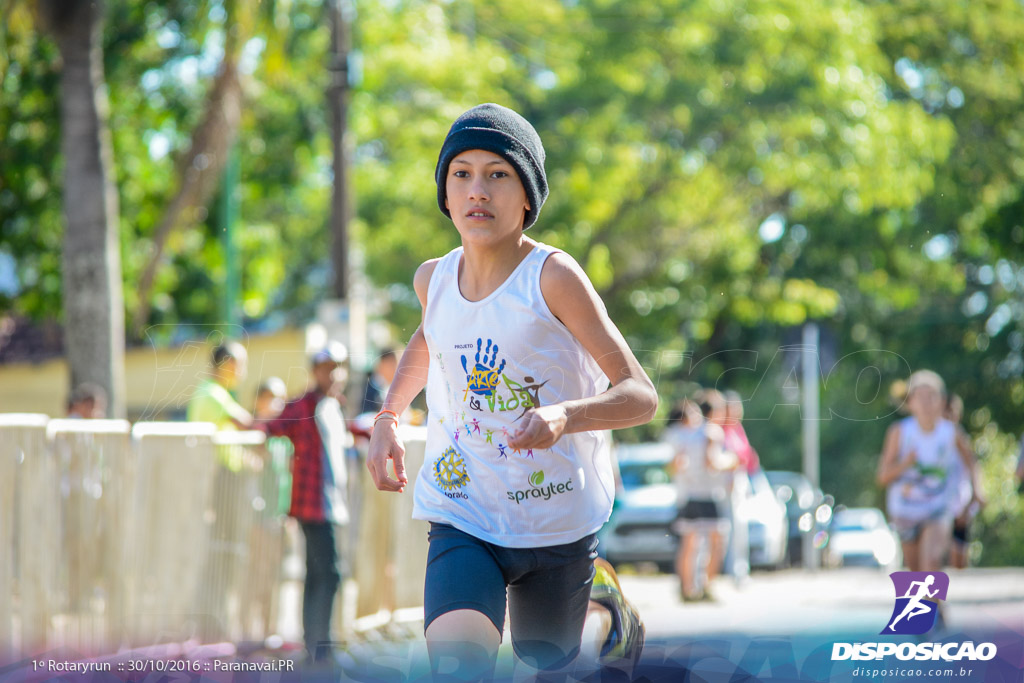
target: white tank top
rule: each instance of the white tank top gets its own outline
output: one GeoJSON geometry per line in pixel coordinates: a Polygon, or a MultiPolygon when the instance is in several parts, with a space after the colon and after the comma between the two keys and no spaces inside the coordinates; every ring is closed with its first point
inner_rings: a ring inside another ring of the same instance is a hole
{"type": "Polygon", "coordinates": [[[413,518],[446,523],[478,538],[505,547],[539,547],[570,543],[598,530],[610,515],[614,490],[607,431],[595,431],[565,434],[549,449],[513,449],[507,444],[527,408],[593,396],[605,391],[610,384],[597,363],[549,309],[540,290],[540,273],[548,256],[558,250],[538,243],[503,283],[487,297],[474,303],[465,299],[458,288],[458,274],[463,248],[457,248],[438,261],[429,284],[423,329],[430,356],[427,386],[428,424],[425,460],[415,485],[413,518]]]}
{"type": "MultiPolygon", "coordinates": [[[[674,479],[680,504],[690,500],[709,501],[724,501],[727,497],[728,482],[732,477],[732,472],[713,469],[708,463],[709,429],[721,431],[719,427],[704,422],[694,427],[678,424],[667,428],[661,438],[672,445],[677,453],[683,453],[685,466],[676,471],[674,479]]],[[[718,444],[711,449],[712,461],[716,458],[722,442],[719,436],[718,444]]]]}
{"type": "Polygon", "coordinates": [[[952,516],[957,499],[956,462],[959,458],[956,442],[956,428],[951,422],[941,418],[930,432],[924,432],[914,417],[907,417],[900,422],[899,461],[905,460],[912,452],[916,452],[916,464],[889,486],[887,493],[887,506],[890,516],[916,521],[942,516],[952,516]]]}

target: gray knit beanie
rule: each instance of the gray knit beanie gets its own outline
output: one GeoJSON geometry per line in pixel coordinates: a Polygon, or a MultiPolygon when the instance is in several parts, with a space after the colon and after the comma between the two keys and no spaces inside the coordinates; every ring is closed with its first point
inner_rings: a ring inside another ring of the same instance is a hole
{"type": "Polygon", "coordinates": [[[548,186],[544,166],[545,154],[541,139],[531,124],[515,111],[493,103],[477,105],[463,114],[453,123],[442,146],[435,172],[439,208],[446,216],[451,217],[449,210],[445,207],[447,174],[450,162],[457,155],[467,150],[480,149],[495,153],[505,158],[515,169],[524,188],[531,209],[525,213],[523,230],[533,225],[548,194],[548,186]]]}

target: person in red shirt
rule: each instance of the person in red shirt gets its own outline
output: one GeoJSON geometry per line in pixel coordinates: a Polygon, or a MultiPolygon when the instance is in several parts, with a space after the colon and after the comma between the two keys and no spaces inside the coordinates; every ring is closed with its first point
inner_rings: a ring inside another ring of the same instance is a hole
{"type": "Polygon", "coordinates": [[[347,524],[349,517],[346,502],[346,476],[345,453],[352,442],[338,401],[347,378],[347,349],[335,341],[312,358],[313,386],[303,396],[287,404],[277,418],[259,424],[269,435],[289,437],[293,445],[291,506],[288,514],[297,519],[305,536],[306,554],[306,573],[303,598],[303,620],[304,640],[311,662],[328,664],[334,655],[330,627],[334,599],[341,584],[337,541],[341,538],[340,526],[347,524]]]}
{"type": "Polygon", "coordinates": [[[737,456],[741,468],[745,469],[748,474],[752,474],[760,468],[759,456],[750,443],[742,424],[744,413],[743,400],[737,391],[728,391],[724,394],[726,401],[725,419],[721,425],[725,434],[725,447],[737,456]]]}
{"type": "Polygon", "coordinates": [[[737,462],[730,494],[730,516],[732,520],[732,534],[730,538],[731,556],[731,566],[729,570],[736,582],[742,585],[749,577],[750,569],[748,525],[750,520],[743,515],[743,501],[751,495],[751,483],[749,477],[760,468],[759,456],[750,443],[742,423],[744,412],[743,400],[737,391],[724,391],[725,404],[724,419],[719,422],[724,434],[724,448],[736,456],[737,462]]]}

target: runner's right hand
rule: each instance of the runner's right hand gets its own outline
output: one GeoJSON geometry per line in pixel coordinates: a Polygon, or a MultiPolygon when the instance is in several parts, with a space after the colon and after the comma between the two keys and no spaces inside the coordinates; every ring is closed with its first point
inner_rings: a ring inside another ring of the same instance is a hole
{"type": "Polygon", "coordinates": [[[902,463],[903,472],[908,471],[913,468],[917,466],[917,454],[916,450],[911,450],[906,459],[902,463]]]}
{"type": "Polygon", "coordinates": [[[396,492],[403,492],[405,487],[408,483],[404,464],[405,448],[397,436],[397,423],[392,420],[380,420],[374,426],[371,436],[367,459],[367,466],[378,490],[396,492]],[[387,464],[389,459],[392,461],[395,474],[395,478],[388,476],[387,464]]]}

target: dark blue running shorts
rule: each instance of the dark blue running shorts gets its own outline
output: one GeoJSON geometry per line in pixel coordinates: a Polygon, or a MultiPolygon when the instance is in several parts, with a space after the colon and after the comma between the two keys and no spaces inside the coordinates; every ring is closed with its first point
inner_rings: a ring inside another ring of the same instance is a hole
{"type": "Polygon", "coordinates": [[[480,612],[489,618],[500,634],[503,630],[506,607],[506,587],[513,649],[518,658],[537,669],[557,669],[571,662],[578,655],[594,574],[593,560],[597,557],[597,541],[595,533],[568,544],[534,548],[507,548],[483,541],[446,524],[431,522],[424,597],[425,629],[440,615],[457,610],[468,609],[480,612]]]}

